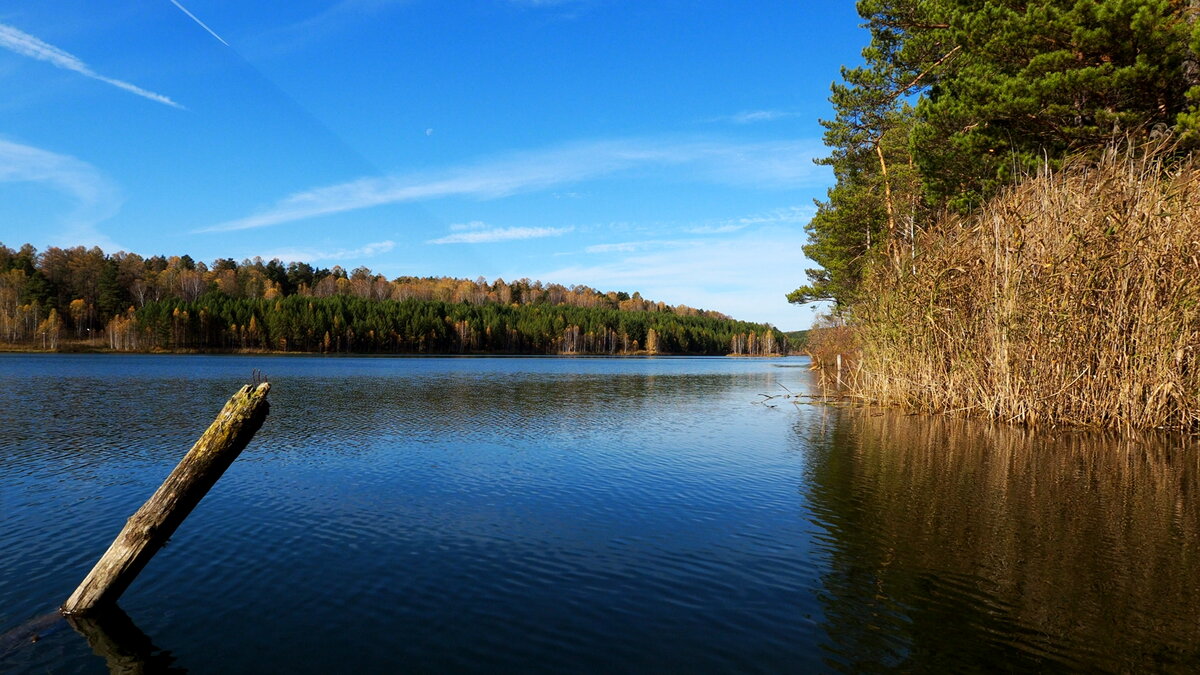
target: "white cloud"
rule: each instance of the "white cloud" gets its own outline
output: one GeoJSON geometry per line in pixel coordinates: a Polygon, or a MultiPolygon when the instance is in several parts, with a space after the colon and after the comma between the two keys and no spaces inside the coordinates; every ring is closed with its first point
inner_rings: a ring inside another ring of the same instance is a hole
{"type": "Polygon", "coordinates": [[[76,158],[0,139],[0,183],[25,182],[44,184],[68,196],[74,203],[74,208],[64,219],[65,232],[54,238],[54,244],[99,246],[111,252],[121,248],[96,230],[95,225],[117,214],[121,203],[120,191],[93,166],[76,158]]]}
{"type": "Polygon", "coordinates": [[[488,226],[484,222],[476,220],[466,223],[450,224],[449,229],[456,232],[462,231],[486,229],[488,226]]]}
{"type": "MultiPolygon", "coordinates": [[[[425,242],[431,244],[469,244],[488,243],[558,236],[571,232],[573,227],[556,228],[544,227],[518,227],[487,229],[482,229],[476,227],[425,242]]],[[[483,225],[477,220],[467,226],[483,225]]]]}
{"type": "Polygon", "coordinates": [[[584,249],[586,253],[593,254],[601,254],[622,252],[629,253],[654,248],[688,245],[688,242],[657,240],[645,240],[645,241],[613,243],[593,245],[589,246],[584,249]]]}
{"type": "Polygon", "coordinates": [[[694,234],[723,234],[735,232],[754,225],[807,224],[817,212],[814,206],[791,206],[759,214],[720,221],[715,223],[695,226],[686,229],[687,232],[694,234]]]}
{"type": "Polygon", "coordinates": [[[726,234],[738,231],[748,227],[748,224],[740,223],[727,223],[722,225],[713,225],[697,226],[689,228],[686,231],[693,234],[726,234]]]}
{"type": "Polygon", "coordinates": [[[149,91],[123,81],[101,75],[93,70],[80,59],[69,53],[8,25],[0,24],[0,46],[23,56],[47,62],[60,68],[72,71],[93,79],[106,83],[150,100],[177,108],[184,107],[166,96],[149,91]]]}
{"type": "Polygon", "coordinates": [[[391,251],[396,246],[393,241],[388,240],[382,242],[370,243],[354,252],[358,255],[365,257],[377,255],[391,251]]]}
{"type": "Polygon", "coordinates": [[[713,121],[727,121],[736,124],[747,124],[772,121],[783,119],[798,117],[801,113],[776,110],[754,110],[752,111],[744,111],[725,117],[718,118],[713,121]]]}
{"type": "MultiPolygon", "coordinates": [[[[262,56],[278,55],[298,49],[340,33],[357,29],[365,23],[379,20],[379,16],[395,8],[409,4],[412,0],[341,0],[327,4],[322,10],[297,21],[274,27],[244,43],[262,56]]],[[[300,9],[304,3],[291,3],[297,6],[289,9],[300,9]]]]}
{"type": "Polygon", "coordinates": [[[804,258],[801,247],[805,242],[805,234],[794,228],[767,226],[729,237],[673,241],[653,240],[612,245],[594,252],[611,256],[593,264],[576,264],[554,269],[507,271],[508,277],[515,273],[552,282],[587,285],[601,289],[637,291],[647,298],[724,312],[738,319],[771,323],[784,330],[803,328],[811,322],[814,308],[789,305],[784,296],[804,281],[804,269],[813,265],[804,258]]]}
{"type": "Polygon", "coordinates": [[[492,199],[564,185],[636,169],[671,169],[690,180],[764,188],[787,189],[824,184],[827,170],[812,163],[811,158],[824,151],[818,143],[807,141],[786,141],[743,143],[706,140],[694,141],[632,139],[626,140],[581,142],[535,151],[523,152],[430,174],[360,179],[295,193],[256,214],[204,228],[200,232],[218,232],[257,228],[387,204],[453,197],[492,199]]]}
{"type": "Polygon", "coordinates": [[[374,242],[355,249],[342,249],[326,250],[307,248],[294,248],[277,250],[261,257],[267,259],[277,258],[285,262],[298,261],[322,261],[351,260],[376,256],[389,252],[395,248],[395,243],[389,240],[380,242],[374,242]]]}

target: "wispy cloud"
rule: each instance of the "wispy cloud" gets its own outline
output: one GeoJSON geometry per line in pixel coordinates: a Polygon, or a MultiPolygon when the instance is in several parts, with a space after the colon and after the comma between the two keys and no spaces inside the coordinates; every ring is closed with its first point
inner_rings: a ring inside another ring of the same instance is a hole
{"type": "Polygon", "coordinates": [[[74,157],[0,139],[0,183],[25,182],[44,184],[72,199],[73,208],[64,219],[65,232],[53,239],[54,243],[77,245],[97,245],[111,251],[118,250],[118,246],[96,230],[96,225],[116,214],[119,209],[121,200],[118,189],[93,166],[74,157]]]}
{"type": "Polygon", "coordinates": [[[744,143],[707,140],[630,140],[580,142],[537,151],[523,152],[434,173],[394,177],[365,178],[295,193],[259,213],[198,230],[202,232],[221,232],[257,228],[387,204],[453,197],[492,199],[564,185],[635,169],[676,171],[671,177],[759,188],[793,188],[823,184],[827,170],[812,164],[811,158],[823,151],[819,144],[811,141],[787,141],[744,143]]]}
{"type": "Polygon", "coordinates": [[[813,206],[793,206],[773,210],[768,212],[689,227],[685,231],[694,234],[723,234],[735,232],[751,226],[760,225],[801,224],[808,223],[815,214],[816,210],[813,206]]]}
{"type": "Polygon", "coordinates": [[[730,222],[722,225],[711,225],[697,226],[689,228],[686,231],[693,234],[726,234],[735,232],[747,228],[748,224],[730,222]]]}
{"type": "Polygon", "coordinates": [[[742,111],[735,114],[713,118],[707,121],[716,122],[729,122],[741,125],[763,122],[767,122],[790,118],[799,117],[802,113],[789,111],[773,110],[752,110],[750,111],[742,111]]]}
{"type": "Polygon", "coordinates": [[[171,0],[172,3],[185,14],[206,31],[225,46],[230,46],[225,40],[191,12],[179,2],[176,0],[171,0]]]}
{"type": "Polygon", "coordinates": [[[690,242],[663,240],[646,240],[642,241],[610,243],[587,246],[584,251],[590,254],[629,253],[655,248],[685,246],[690,242]]]}
{"type": "Polygon", "coordinates": [[[487,224],[481,221],[476,220],[465,223],[450,224],[449,229],[452,231],[458,232],[465,231],[487,229],[487,224]]]}
{"type": "Polygon", "coordinates": [[[325,261],[352,260],[377,256],[392,251],[395,247],[395,242],[389,240],[380,242],[374,242],[355,249],[337,249],[327,250],[312,248],[291,248],[275,250],[262,257],[269,259],[274,258],[289,262],[294,261],[325,261]]]}
{"type": "MultiPolygon", "coordinates": [[[[784,329],[803,328],[811,322],[813,308],[798,308],[787,303],[785,295],[802,281],[802,269],[811,265],[799,251],[806,240],[804,232],[778,224],[744,232],[731,237],[627,242],[594,251],[611,255],[606,258],[598,258],[593,264],[577,264],[549,269],[520,270],[520,274],[558,283],[584,284],[603,289],[640,291],[643,296],[670,303],[717,310],[745,320],[769,322],[784,329]],[[759,272],[747,274],[747,269],[759,272]]],[[[511,276],[518,271],[501,270],[511,276]]]]}
{"type": "Polygon", "coordinates": [[[559,236],[573,231],[573,227],[554,228],[546,227],[528,227],[488,228],[478,221],[474,221],[464,226],[451,226],[450,230],[458,230],[452,234],[426,242],[430,244],[470,244],[489,243],[559,236]]]}
{"type": "MultiPolygon", "coordinates": [[[[508,0],[508,5],[536,10],[536,9],[565,11],[583,9],[587,9],[590,5],[594,4],[594,0],[508,0]]],[[[562,16],[565,18],[575,18],[577,14],[570,12],[562,16]]]]}
{"type": "Polygon", "coordinates": [[[394,8],[409,4],[413,0],[338,0],[316,13],[301,19],[272,28],[250,40],[253,49],[261,54],[279,55],[320,41],[334,35],[348,31],[377,20],[380,15],[394,8]]]}
{"type": "Polygon", "coordinates": [[[78,73],[85,76],[111,85],[150,100],[177,108],[184,108],[168,97],[136,86],[127,82],[104,76],[96,72],[80,59],[69,53],[11,26],[0,24],[0,46],[23,56],[50,63],[57,67],[78,73]]]}
{"type": "Polygon", "coordinates": [[[631,240],[587,246],[582,252],[589,256],[574,264],[549,271],[534,270],[533,277],[564,283],[581,283],[607,289],[639,290],[645,297],[721,311],[741,319],[769,322],[786,329],[806,327],[812,322],[815,312],[824,310],[824,305],[799,308],[789,305],[783,297],[801,282],[799,270],[812,266],[800,253],[807,236],[797,225],[808,221],[816,211],[813,206],[791,206],[673,229],[700,236],[631,240]]]}

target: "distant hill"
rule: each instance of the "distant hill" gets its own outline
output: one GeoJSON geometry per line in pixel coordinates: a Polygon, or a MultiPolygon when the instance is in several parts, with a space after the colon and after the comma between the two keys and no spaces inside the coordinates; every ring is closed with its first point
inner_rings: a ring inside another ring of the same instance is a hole
{"type": "Polygon", "coordinates": [[[787,354],[789,340],[771,326],[733,320],[722,313],[643,299],[638,292],[603,292],[584,286],[565,286],[524,279],[513,281],[440,277],[400,277],[390,280],[362,266],[349,272],[337,266],[326,269],[299,262],[217,259],[210,266],[186,256],[142,256],[123,252],[107,255],[99,248],[49,248],[40,253],[28,244],[15,251],[0,244],[0,343],[56,350],[66,345],[121,350],[233,350],[398,353],[677,354],[787,354]]]}

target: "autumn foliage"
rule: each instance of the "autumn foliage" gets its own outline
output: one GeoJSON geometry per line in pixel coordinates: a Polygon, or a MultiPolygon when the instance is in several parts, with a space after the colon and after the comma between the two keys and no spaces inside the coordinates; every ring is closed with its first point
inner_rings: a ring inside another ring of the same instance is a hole
{"type": "Polygon", "coordinates": [[[564,286],[523,279],[509,283],[503,280],[401,277],[390,280],[367,269],[316,269],[305,263],[218,260],[209,266],[186,257],[144,257],[122,252],[108,256],[97,248],[48,249],[40,254],[28,244],[16,251],[0,245],[0,343],[53,350],[68,336],[77,344],[114,350],[229,350],[397,353],[673,354],[774,354],[787,352],[787,339],[771,326],[735,321],[721,313],[645,300],[637,293],[603,292],[584,286],[564,286]]]}

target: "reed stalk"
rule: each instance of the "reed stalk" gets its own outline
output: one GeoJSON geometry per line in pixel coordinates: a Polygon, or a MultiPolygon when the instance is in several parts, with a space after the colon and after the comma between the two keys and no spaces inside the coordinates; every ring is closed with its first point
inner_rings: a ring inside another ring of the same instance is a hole
{"type": "Polygon", "coordinates": [[[1190,161],[1167,166],[1164,153],[1110,148],[1099,159],[1074,161],[1058,172],[1045,171],[1006,191],[970,217],[947,216],[916,238],[912,266],[873,265],[859,299],[846,313],[857,351],[849,384],[854,394],[874,402],[930,412],[951,412],[1026,424],[1130,428],[1173,428],[1200,430],[1200,167],[1190,161]]]}

